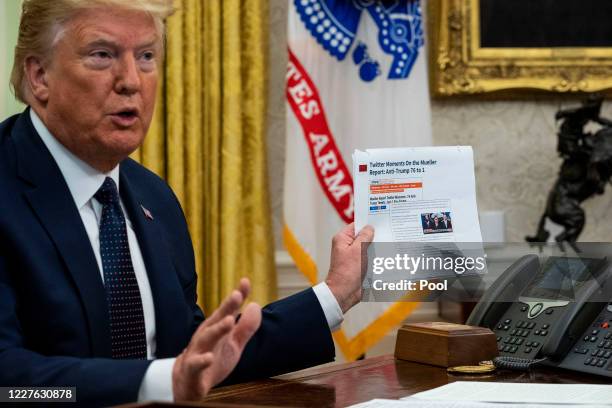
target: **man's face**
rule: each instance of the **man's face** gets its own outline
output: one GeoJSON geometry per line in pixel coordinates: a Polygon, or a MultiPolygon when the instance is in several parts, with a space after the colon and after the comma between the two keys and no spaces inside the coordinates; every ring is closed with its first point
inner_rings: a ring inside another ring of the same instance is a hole
{"type": "Polygon", "coordinates": [[[157,83],[157,71],[161,56],[161,40],[154,21],[150,16],[142,12],[108,8],[79,11],[65,26],[65,31],[53,49],[51,60],[45,74],[48,90],[45,113],[45,123],[53,135],[77,156],[99,170],[108,171],[140,146],[144,139],[153,115],[157,83]]]}

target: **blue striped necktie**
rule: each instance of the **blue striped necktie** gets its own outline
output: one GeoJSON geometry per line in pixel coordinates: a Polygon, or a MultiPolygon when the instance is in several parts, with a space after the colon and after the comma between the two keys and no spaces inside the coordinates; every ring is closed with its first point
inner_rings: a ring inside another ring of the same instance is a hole
{"type": "Polygon", "coordinates": [[[147,359],[147,350],[143,307],[137,280],[133,267],[128,242],[125,218],[120,204],[118,190],[113,178],[107,177],[102,186],[93,197],[103,206],[100,224],[100,249],[110,322],[111,345],[112,359],[147,359]]]}

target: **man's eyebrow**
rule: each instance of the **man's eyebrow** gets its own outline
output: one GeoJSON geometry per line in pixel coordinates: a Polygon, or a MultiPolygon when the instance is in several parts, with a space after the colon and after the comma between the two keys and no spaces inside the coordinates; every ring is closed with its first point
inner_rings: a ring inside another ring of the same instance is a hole
{"type": "Polygon", "coordinates": [[[154,47],[158,45],[159,45],[160,42],[158,37],[157,36],[155,37],[142,43],[136,46],[137,49],[140,49],[154,47]]]}
{"type": "MultiPolygon", "coordinates": [[[[86,43],[86,47],[107,46],[120,47],[121,43],[117,41],[109,39],[103,38],[99,38],[86,43]]],[[[147,40],[140,44],[138,44],[135,48],[139,49],[152,47],[157,45],[160,40],[156,37],[147,40]]]]}
{"type": "Polygon", "coordinates": [[[96,39],[86,44],[87,47],[104,46],[109,46],[107,45],[115,46],[119,44],[115,41],[107,39],[96,39]]]}

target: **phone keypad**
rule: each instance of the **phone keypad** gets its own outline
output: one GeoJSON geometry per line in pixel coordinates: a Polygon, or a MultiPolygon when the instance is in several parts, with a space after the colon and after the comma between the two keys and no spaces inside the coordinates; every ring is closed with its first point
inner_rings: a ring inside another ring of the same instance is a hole
{"type": "MultiPolygon", "coordinates": [[[[511,356],[534,359],[540,357],[540,350],[544,344],[551,336],[558,324],[556,320],[561,317],[560,307],[548,309],[531,320],[527,315],[529,309],[523,304],[513,304],[493,329],[496,333],[498,349],[501,355],[511,356]],[[546,313],[550,310],[555,310],[553,315],[546,313]]],[[[612,377],[612,310],[604,309],[597,318],[580,336],[570,350],[569,354],[560,361],[551,361],[561,367],[589,373],[600,374],[612,377]]]]}
{"type": "Polygon", "coordinates": [[[497,336],[498,350],[501,354],[511,355],[534,358],[549,334],[552,327],[553,323],[546,318],[544,314],[535,319],[530,319],[527,317],[528,307],[524,305],[519,306],[508,311],[513,316],[507,316],[501,319],[495,330],[497,336]]]}
{"type": "Polygon", "coordinates": [[[609,311],[604,310],[590,327],[586,329],[583,335],[575,345],[572,354],[577,357],[568,357],[568,361],[571,361],[566,368],[574,368],[581,363],[586,372],[601,373],[612,371],[612,332],[610,329],[610,323],[612,323],[612,315],[609,311]],[[579,360],[576,359],[580,356],[579,360]]]}
{"type": "Polygon", "coordinates": [[[588,358],[584,361],[584,365],[587,365],[599,367],[604,367],[607,361],[607,360],[599,358],[588,358]]]}

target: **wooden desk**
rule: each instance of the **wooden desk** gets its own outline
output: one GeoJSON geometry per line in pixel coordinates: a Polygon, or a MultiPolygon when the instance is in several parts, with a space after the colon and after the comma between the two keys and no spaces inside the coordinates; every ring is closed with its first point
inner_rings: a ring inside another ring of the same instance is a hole
{"type": "MultiPolygon", "coordinates": [[[[489,375],[476,376],[466,375],[450,375],[442,368],[397,360],[391,355],[378,357],[355,362],[310,369],[273,378],[249,383],[217,388],[209,395],[203,403],[183,406],[233,407],[249,405],[254,406],[321,407],[343,407],[376,398],[396,399],[443,385],[455,381],[487,381],[541,383],[610,383],[607,378],[544,368],[535,370],[529,373],[501,370],[489,375]]],[[[145,404],[140,406],[163,406],[167,404],[145,404]]]]}

